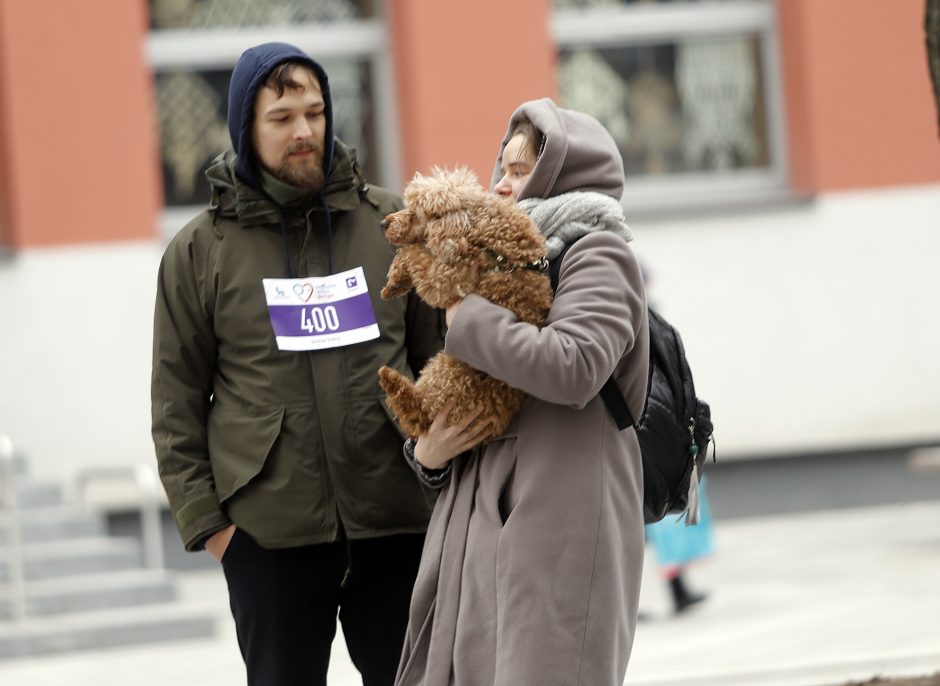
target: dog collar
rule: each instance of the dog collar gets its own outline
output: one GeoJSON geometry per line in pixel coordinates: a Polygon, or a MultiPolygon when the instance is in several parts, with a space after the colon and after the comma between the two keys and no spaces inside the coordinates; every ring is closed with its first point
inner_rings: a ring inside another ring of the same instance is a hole
{"type": "Polygon", "coordinates": [[[537,260],[528,263],[520,264],[509,263],[505,257],[490,250],[486,249],[485,252],[496,260],[496,265],[485,271],[490,271],[510,273],[518,269],[523,269],[542,272],[548,270],[549,262],[547,257],[542,257],[537,260]]]}

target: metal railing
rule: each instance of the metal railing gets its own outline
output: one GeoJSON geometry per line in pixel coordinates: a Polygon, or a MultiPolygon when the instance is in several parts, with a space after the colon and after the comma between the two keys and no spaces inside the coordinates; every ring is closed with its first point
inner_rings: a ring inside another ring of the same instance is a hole
{"type": "Polygon", "coordinates": [[[18,510],[14,479],[14,460],[15,454],[13,442],[6,434],[0,434],[0,512],[6,513],[8,531],[7,542],[7,573],[10,596],[11,620],[15,623],[24,621],[27,614],[27,607],[25,591],[25,578],[18,510]]]}
{"type": "Polygon", "coordinates": [[[164,569],[164,558],[161,513],[161,499],[162,489],[153,470],[145,464],[141,463],[131,467],[100,467],[81,470],[76,479],[76,490],[80,501],[87,505],[86,499],[88,486],[92,483],[106,481],[118,481],[129,482],[135,486],[137,497],[136,501],[141,523],[143,553],[145,566],[150,569],[164,569]]]}

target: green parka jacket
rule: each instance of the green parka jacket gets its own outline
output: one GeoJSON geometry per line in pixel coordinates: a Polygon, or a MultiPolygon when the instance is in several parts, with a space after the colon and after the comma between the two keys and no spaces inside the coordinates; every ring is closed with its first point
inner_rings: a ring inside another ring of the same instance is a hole
{"type": "Polygon", "coordinates": [[[401,207],[400,198],[364,183],[352,152],[338,142],[323,196],[331,212],[331,231],[319,201],[299,210],[280,206],[236,178],[233,152],[220,156],[206,173],[213,187],[213,203],[172,239],[160,264],[155,311],[152,380],[152,427],[160,475],[187,550],[199,550],[208,536],[233,522],[265,547],[290,547],[338,540],[343,534],[352,539],[425,531],[433,502],[431,494],[421,486],[401,456],[401,438],[385,406],[376,371],[384,364],[413,376],[443,344],[443,317],[412,296],[385,301],[379,296],[394,251],[378,225],[385,215],[401,207]],[[362,266],[381,335],[369,342],[311,352],[278,351],[268,312],[262,278],[288,278],[288,253],[294,278],[327,275],[330,252],[334,273],[362,266]]]}

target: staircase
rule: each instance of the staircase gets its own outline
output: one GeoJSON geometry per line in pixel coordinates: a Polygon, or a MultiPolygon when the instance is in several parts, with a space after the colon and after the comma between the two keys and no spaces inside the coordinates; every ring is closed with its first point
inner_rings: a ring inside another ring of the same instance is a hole
{"type": "Polygon", "coordinates": [[[61,486],[31,478],[24,458],[12,456],[12,448],[0,434],[0,659],[168,640],[181,640],[212,635],[215,631],[215,616],[203,609],[187,608],[178,599],[174,577],[151,559],[146,569],[142,547],[136,539],[108,537],[103,516],[83,507],[66,504],[61,486]],[[8,487],[13,484],[13,499],[8,487]],[[15,563],[17,549],[20,565],[15,563]]]}

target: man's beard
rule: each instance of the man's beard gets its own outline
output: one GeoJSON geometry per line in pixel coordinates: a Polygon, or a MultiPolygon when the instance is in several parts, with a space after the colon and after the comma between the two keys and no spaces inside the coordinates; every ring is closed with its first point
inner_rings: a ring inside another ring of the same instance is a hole
{"type": "Polygon", "coordinates": [[[289,148],[280,166],[275,169],[268,168],[269,172],[279,180],[300,189],[315,193],[322,189],[325,179],[325,174],[323,170],[323,152],[321,147],[305,144],[289,148]],[[312,150],[313,154],[309,157],[303,158],[292,163],[289,154],[297,151],[312,150]]]}

